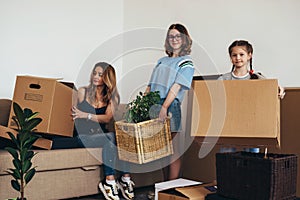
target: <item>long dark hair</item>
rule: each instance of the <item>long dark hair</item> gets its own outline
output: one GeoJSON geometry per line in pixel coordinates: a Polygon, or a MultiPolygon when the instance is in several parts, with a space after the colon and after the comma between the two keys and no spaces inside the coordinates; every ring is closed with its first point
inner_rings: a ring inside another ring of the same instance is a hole
{"type": "Polygon", "coordinates": [[[182,39],[182,45],[180,53],[179,51],[179,56],[189,55],[191,51],[192,41],[192,40],[189,34],[187,29],[181,24],[172,24],[168,29],[167,35],[165,41],[165,51],[168,56],[171,57],[173,56],[173,49],[170,45],[168,38],[168,37],[170,30],[175,29],[179,31],[181,35],[182,39]]]}
{"type": "MultiPolygon", "coordinates": [[[[245,47],[246,50],[248,54],[254,55],[253,54],[253,48],[251,44],[247,41],[243,40],[237,40],[235,41],[230,45],[228,49],[229,53],[229,56],[231,56],[232,51],[233,47],[239,46],[240,47],[245,47]]],[[[250,75],[250,79],[258,79],[258,75],[254,73],[254,71],[252,65],[252,57],[251,55],[250,62],[250,69],[249,73],[250,75]]],[[[231,71],[233,72],[235,68],[234,64],[231,71]]]]}
{"type": "Polygon", "coordinates": [[[105,62],[100,62],[95,64],[91,73],[90,78],[90,83],[87,87],[87,94],[88,100],[92,103],[94,103],[96,98],[96,88],[93,84],[93,73],[97,67],[101,67],[103,70],[102,79],[103,77],[104,87],[102,91],[103,102],[107,102],[108,103],[112,100],[114,104],[119,104],[120,98],[117,88],[116,79],[116,75],[115,70],[113,66],[105,62]]]}

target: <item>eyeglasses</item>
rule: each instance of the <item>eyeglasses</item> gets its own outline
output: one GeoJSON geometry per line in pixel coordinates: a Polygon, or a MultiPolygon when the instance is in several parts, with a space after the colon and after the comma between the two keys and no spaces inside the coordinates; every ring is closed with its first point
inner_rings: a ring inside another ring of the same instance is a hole
{"type": "Polygon", "coordinates": [[[183,37],[182,36],[178,34],[179,35],[168,35],[168,39],[171,40],[175,40],[173,39],[178,40],[179,40],[183,37]]]}

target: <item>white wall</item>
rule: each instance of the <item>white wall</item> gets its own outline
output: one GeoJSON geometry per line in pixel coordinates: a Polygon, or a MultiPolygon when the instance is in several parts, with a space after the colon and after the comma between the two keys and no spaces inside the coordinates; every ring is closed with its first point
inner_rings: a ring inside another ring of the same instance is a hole
{"type": "MultiPolygon", "coordinates": [[[[270,78],[278,78],[281,85],[286,86],[300,86],[298,59],[300,44],[300,25],[299,21],[300,17],[300,0],[267,0],[263,1],[259,0],[246,1],[236,0],[195,0],[183,1],[179,0],[149,1],[130,0],[125,5],[124,29],[128,30],[147,27],[153,27],[166,30],[170,24],[178,22],[186,25],[194,41],[192,54],[198,73],[205,74],[223,73],[231,70],[231,65],[227,51],[227,47],[236,39],[245,39],[252,43],[254,50],[254,56],[253,60],[254,70],[260,71],[266,76],[270,78]]],[[[145,40],[151,40],[151,38],[145,38],[145,40]]],[[[157,55],[152,57],[156,59],[157,55]]]]}
{"type": "Polygon", "coordinates": [[[234,39],[247,39],[254,45],[254,62],[255,70],[263,72],[267,77],[279,79],[281,86],[300,86],[298,63],[297,57],[300,45],[300,22],[300,0],[254,0],[250,1],[232,0],[190,0],[186,1],[176,0],[155,0],[151,1],[131,0],[127,1],[117,0],[21,0],[0,0],[0,98],[12,98],[15,78],[19,74],[28,74],[49,77],[62,77],[66,80],[76,82],[77,86],[86,85],[85,74],[89,74],[92,64],[99,60],[103,60],[113,63],[117,70],[122,101],[126,102],[138,91],[143,89],[158,58],[164,55],[163,44],[166,29],[171,23],[178,22],[183,23],[189,30],[194,42],[192,54],[198,73],[205,74],[221,73],[229,71],[231,67],[228,56],[227,48],[234,39]]]}
{"type": "MultiPolygon", "coordinates": [[[[68,81],[79,82],[84,85],[88,84],[87,80],[81,80],[81,77],[89,78],[82,75],[84,66],[88,59],[95,61],[89,57],[94,51],[113,35],[120,34],[123,30],[123,0],[19,0],[0,0],[0,67],[1,71],[0,76],[0,98],[12,98],[16,75],[23,74],[27,74],[46,77],[52,77],[56,78],[61,77],[68,81]]],[[[103,55],[96,58],[95,62],[100,60],[109,61],[109,58],[103,55]]],[[[88,75],[93,66],[88,66],[87,70],[88,75]]]]}

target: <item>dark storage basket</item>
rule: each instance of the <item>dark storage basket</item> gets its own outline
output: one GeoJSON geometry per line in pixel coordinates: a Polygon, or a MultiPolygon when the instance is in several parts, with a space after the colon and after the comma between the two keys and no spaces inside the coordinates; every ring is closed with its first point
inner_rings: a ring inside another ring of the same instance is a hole
{"type": "Polygon", "coordinates": [[[236,152],[234,153],[217,153],[216,156],[217,181],[218,189],[217,193],[226,197],[242,200],[285,200],[296,199],[297,160],[296,155],[286,154],[268,154],[266,159],[262,153],[236,152]]]}

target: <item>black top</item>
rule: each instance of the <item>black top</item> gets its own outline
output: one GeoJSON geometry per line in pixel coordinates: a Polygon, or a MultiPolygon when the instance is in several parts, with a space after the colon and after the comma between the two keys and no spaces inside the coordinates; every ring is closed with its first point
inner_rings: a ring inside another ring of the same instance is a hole
{"type": "MultiPolygon", "coordinates": [[[[75,129],[78,135],[79,134],[87,134],[100,133],[104,133],[108,132],[107,128],[106,127],[106,123],[100,123],[92,121],[87,119],[81,119],[83,118],[79,119],[76,119],[75,122],[75,129]]],[[[100,108],[95,108],[90,104],[86,101],[86,89],[85,91],[85,96],[83,101],[78,104],[78,109],[84,112],[90,113],[92,114],[101,115],[105,114],[107,107],[108,106],[104,106],[100,108]]]]}

